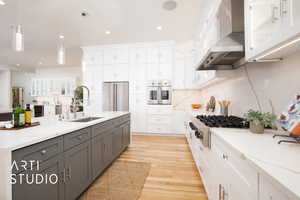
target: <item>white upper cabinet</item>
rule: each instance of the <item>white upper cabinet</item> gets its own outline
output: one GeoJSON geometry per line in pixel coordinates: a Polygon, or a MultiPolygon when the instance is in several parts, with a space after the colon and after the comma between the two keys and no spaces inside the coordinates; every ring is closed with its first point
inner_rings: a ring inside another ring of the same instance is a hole
{"type": "Polygon", "coordinates": [[[104,49],[104,56],[103,61],[104,59],[104,64],[108,65],[113,64],[117,64],[128,63],[129,61],[129,52],[128,48],[124,47],[112,48],[114,47],[110,48],[104,49]]]}
{"type": "Polygon", "coordinates": [[[148,62],[148,49],[145,47],[138,47],[138,49],[137,47],[133,53],[134,58],[133,56],[134,63],[136,63],[143,64],[148,62]]]}
{"type": "Polygon", "coordinates": [[[128,81],[129,79],[129,65],[127,64],[114,64],[112,65],[103,65],[103,79],[104,83],[106,81],[128,81]]]}
{"type": "Polygon", "coordinates": [[[246,36],[248,40],[246,46],[246,59],[255,58],[255,56],[272,47],[280,40],[281,36],[281,31],[280,31],[282,23],[281,18],[281,9],[280,11],[281,0],[247,0],[245,12],[245,17],[247,21],[246,28],[246,36]]]}
{"type": "Polygon", "coordinates": [[[296,50],[297,48],[288,46],[284,48],[280,48],[286,45],[290,41],[299,37],[300,27],[300,13],[299,15],[300,4],[299,0],[245,0],[245,25],[246,47],[246,60],[258,60],[282,58],[289,54],[291,52],[296,50]]]}
{"type": "Polygon", "coordinates": [[[31,86],[31,96],[49,96],[54,95],[69,96],[73,96],[74,94],[74,90],[76,86],[76,80],[71,78],[59,79],[39,78],[34,78],[36,79],[32,79],[31,86]]]}

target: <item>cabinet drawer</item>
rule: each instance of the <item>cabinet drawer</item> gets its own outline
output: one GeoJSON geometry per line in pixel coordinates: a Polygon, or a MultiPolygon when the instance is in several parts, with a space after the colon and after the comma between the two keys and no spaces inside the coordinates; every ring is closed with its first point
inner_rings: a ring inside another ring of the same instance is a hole
{"type": "Polygon", "coordinates": [[[111,120],[100,124],[94,125],[92,128],[92,137],[93,137],[103,134],[109,130],[114,128],[114,120],[111,120]]]}
{"type": "Polygon", "coordinates": [[[148,118],[148,123],[153,124],[171,124],[171,116],[161,115],[150,115],[148,118]]]}
{"type": "Polygon", "coordinates": [[[66,135],[64,137],[64,150],[66,150],[82,143],[90,139],[91,135],[91,133],[90,135],[91,130],[90,128],[86,128],[66,135]]]}
{"type": "Polygon", "coordinates": [[[148,132],[153,133],[171,133],[171,131],[169,127],[171,127],[167,124],[148,124],[148,132]]]}
{"type": "Polygon", "coordinates": [[[148,107],[148,114],[153,115],[171,115],[172,113],[172,107],[160,107],[155,106],[151,107],[148,107]]]}
{"type": "MultiPolygon", "coordinates": [[[[21,161],[38,161],[41,163],[45,161],[58,154],[63,152],[63,139],[62,137],[59,137],[52,139],[27,147],[20,149],[17,150],[12,153],[12,160],[16,162],[18,166],[19,168],[23,162],[21,161]]],[[[13,173],[17,173],[23,171],[22,169],[18,169],[21,171],[19,171],[14,167],[13,169],[13,173]]]]}
{"type": "Polygon", "coordinates": [[[124,116],[118,118],[113,121],[115,121],[115,125],[117,125],[117,126],[124,123],[128,121],[130,121],[130,116],[128,115],[124,116]]]}

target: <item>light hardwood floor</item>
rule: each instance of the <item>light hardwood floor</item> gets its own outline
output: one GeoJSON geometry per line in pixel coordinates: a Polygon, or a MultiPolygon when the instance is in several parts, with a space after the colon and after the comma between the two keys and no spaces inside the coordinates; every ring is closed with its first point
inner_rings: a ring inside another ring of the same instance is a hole
{"type": "Polygon", "coordinates": [[[151,170],[144,186],[140,200],[207,200],[207,196],[202,182],[194,162],[186,140],[184,137],[173,137],[151,136],[133,136],[132,145],[120,156],[119,160],[143,162],[151,163],[151,170]]]}

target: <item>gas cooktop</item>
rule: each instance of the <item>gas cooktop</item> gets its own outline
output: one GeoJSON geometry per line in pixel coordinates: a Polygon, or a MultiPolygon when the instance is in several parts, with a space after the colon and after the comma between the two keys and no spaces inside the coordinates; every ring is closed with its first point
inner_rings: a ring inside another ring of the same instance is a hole
{"type": "Polygon", "coordinates": [[[242,118],[234,116],[227,116],[209,115],[210,116],[204,115],[198,115],[197,118],[199,120],[208,127],[212,127],[229,128],[249,128],[249,122],[242,118]]]}

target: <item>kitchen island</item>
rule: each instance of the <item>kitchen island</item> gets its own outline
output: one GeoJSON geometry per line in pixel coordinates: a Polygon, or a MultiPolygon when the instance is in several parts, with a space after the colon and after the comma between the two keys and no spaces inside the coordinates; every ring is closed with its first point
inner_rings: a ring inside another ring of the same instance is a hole
{"type": "Polygon", "coordinates": [[[127,112],[105,112],[100,115],[95,117],[102,117],[88,122],[72,122],[52,120],[42,121],[40,126],[24,129],[17,131],[0,131],[0,154],[1,158],[0,175],[1,180],[0,185],[0,200],[42,199],[48,200],[76,199],[130,144],[130,114],[127,112]],[[33,187],[28,184],[11,184],[11,175],[20,173],[25,174],[29,173],[33,169],[27,170],[22,170],[20,163],[24,161],[30,162],[31,160],[38,161],[38,167],[35,166],[39,174],[56,174],[59,181],[55,184],[46,184],[36,185],[33,187]],[[16,164],[12,169],[12,163],[16,164]]]}

